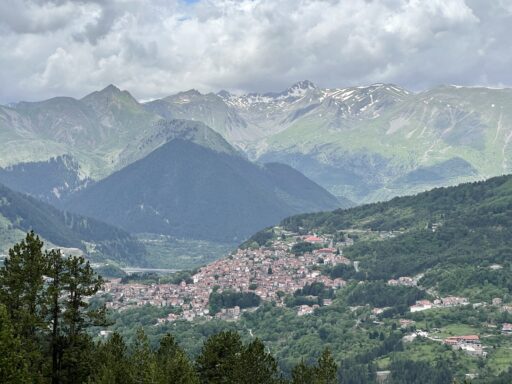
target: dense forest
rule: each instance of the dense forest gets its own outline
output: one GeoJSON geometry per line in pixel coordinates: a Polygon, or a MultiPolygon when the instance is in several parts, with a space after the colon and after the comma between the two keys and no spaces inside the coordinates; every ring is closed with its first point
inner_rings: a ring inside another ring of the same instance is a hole
{"type": "MultiPolygon", "coordinates": [[[[427,272],[421,283],[429,287],[435,287],[442,293],[464,293],[471,289],[475,295],[484,284],[487,288],[480,293],[480,298],[488,300],[492,295],[509,293],[512,286],[511,274],[512,244],[512,176],[501,176],[481,182],[464,184],[454,187],[436,189],[413,196],[396,198],[386,202],[372,204],[346,210],[294,216],[284,220],[281,224],[286,229],[300,233],[314,232],[335,235],[348,228],[377,233],[387,232],[395,234],[384,239],[370,239],[357,242],[343,253],[350,259],[359,261],[360,273],[356,274],[352,269],[339,266],[326,272],[334,277],[381,280],[427,272]],[[489,270],[492,264],[498,264],[501,268],[498,272],[489,270]]],[[[254,237],[262,238],[261,234],[254,237]]]]}
{"type": "Polygon", "coordinates": [[[0,184],[0,218],[9,222],[7,232],[15,230],[26,232],[32,229],[38,232],[41,237],[52,243],[62,247],[78,248],[100,257],[107,257],[125,263],[133,263],[144,265],[146,251],[143,244],[139,242],[127,232],[94,219],[56,209],[52,206],[27,195],[14,191],[0,184]],[[88,244],[93,245],[93,249],[87,249],[88,244]]]}

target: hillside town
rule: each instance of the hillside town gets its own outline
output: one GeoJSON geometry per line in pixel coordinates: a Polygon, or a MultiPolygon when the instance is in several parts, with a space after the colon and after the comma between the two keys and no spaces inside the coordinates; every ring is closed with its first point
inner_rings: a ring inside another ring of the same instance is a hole
{"type": "MultiPolygon", "coordinates": [[[[334,247],[331,239],[312,235],[299,236],[293,242],[277,241],[269,247],[239,249],[227,257],[216,261],[201,268],[193,277],[193,282],[187,284],[184,280],[179,284],[158,284],[146,285],[138,283],[123,284],[119,279],[113,279],[105,284],[104,291],[110,298],[107,304],[108,308],[119,310],[146,305],[174,307],[176,309],[165,318],[159,319],[159,323],[181,319],[192,321],[197,318],[209,319],[213,318],[209,306],[209,298],[213,291],[253,292],[263,301],[274,301],[279,307],[284,305],[283,298],[308,284],[323,283],[326,288],[339,289],[347,283],[341,278],[332,279],[321,274],[317,267],[323,265],[352,264],[338,248],[334,247]],[[307,252],[302,255],[296,255],[290,250],[298,242],[305,242],[319,245],[311,252],[307,252]],[[330,245],[330,247],[320,247],[324,245],[330,245]]],[[[232,308],[223,308],[215,317],[235,321],[243,311],[236,305],[232,308]]],[[[317,306],[300,305],[297,310],[298,315],[311,314],[317,306]]],[[[326,299],[322,305],[329,305],[331,301],[326,299]]]]}

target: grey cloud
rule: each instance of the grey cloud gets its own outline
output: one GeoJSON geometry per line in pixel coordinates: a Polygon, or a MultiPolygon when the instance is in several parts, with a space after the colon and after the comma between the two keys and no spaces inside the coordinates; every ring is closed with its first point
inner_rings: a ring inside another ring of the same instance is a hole
{"type": "Polygon", "coordinates": [[[202,0],[190,4],[183,0],[97,0],[21,1],[8,0],[0,3],[0,98],[1,103],[22,99],[38,99],[64,94],[79,96],[112,82],[142,98],[158,97],[184,89],[195,88],[205,91],[224,89],[247,91],[277,91],[300,79],[309,79],[322,86],[331,87],[384,82],[393,82],[413,90],[418,90],[445,83],[512,86],[510,35],[512,31],[512,7],[508,0],[428,0],[279,0],[202,0]]]}
{"type": "Polygon", "coordinates": [[[69,4],[62,2],[46,2],[38,1],[34,2],[10,0],[5,0],[0,3],[0,24],[8,31],[16,33],[42,33],[49,32],[61,29],[70,23],[77,14],[76,9],[69,4]]]}

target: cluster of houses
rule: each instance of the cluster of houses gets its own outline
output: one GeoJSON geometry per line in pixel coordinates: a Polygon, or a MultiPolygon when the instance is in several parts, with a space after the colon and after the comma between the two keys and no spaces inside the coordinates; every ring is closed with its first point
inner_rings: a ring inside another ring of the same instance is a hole
{"type": "MultiPolygon", "coordinates": [[[[336,289],[344,286],[346,282],[340,278],[332,279],[321,274],[317,267],[321,265],[351,264],[349,260],[342,255],[336,248],[326,247],[298,256],[291,253],[292,243],[277,241],[270,247],[262,247],[258,249],[239,249],[228,257],[214,262],[200,269],[193,277],[193,283],[169,284],[122,284],[118,278],[106,283],[103,293],[107,293],[110,299],[107,303],[107,307],[118,310],[149,305],[176,308],[166,317],[158,322],[173,321],[180,319],[191,320],[198,318],[210,319],[209,298],[214,289],[219,291],[230,290],[238,292],[253,292],[264,301],[274,301],[278,305],[284,305],[283,298],[308,284],[322,282],[326,287],[336,289]]],[[[222,309],[219,313],[215,314],[217,318],[237,320],[243,311],[238,307],[222,309]]],[[[301,237],[296,241],[307,241],[318,244],[326,244],[328,239],[311,235],[305,238],[301,237]]],[[[302,306],[297,309],[300,316],[314,312],[315,306],[302,306]]],[[[330,301],[326,300],[323,305],[328,305],[330,301]]]]}
{"type": "Polygon", "coordinates": [[[391,279],[387,281],[388,285],[395,286],[406,286],[413,287],[418,285],[418,283],[417,279],[411,277],[403,276],[404,277],[400,277],[397,279],[391,279]]]}
{"type": "Polygon", "coordinates": [[[452,307],[470,305],[469,299],[464,297],[449,296],[432,301],[428,300],[419,300],[413,305],[409,308],[411,312],[417,312],[429,309],[436,308],[445,308],[452,307]]]}
{"type": "Polygon", "coordinates": [[[466,335],[464,336],[452,336],[447,338],[443,340],[443,344],[450,346],[455,350],[461,350],[472,356],[486,357],[487,353],[482,345],[480,341],[480,337],[477,335],[466,335]]]}
{"type": "Polygon", "coordinates": [[[445,345],[449,346],[455,350],[460,350],[471,356],[486,357],[487,353],[481,343],[479,335],[471,335],[451,336],[444,339],[440,339],[433,337],[429,336],[428,332],[420,330],[411,333],[403,337],[403,342],[412,342],[416,337],[420,337],[427,338],[431,340],[441,342],[445,345]]]}

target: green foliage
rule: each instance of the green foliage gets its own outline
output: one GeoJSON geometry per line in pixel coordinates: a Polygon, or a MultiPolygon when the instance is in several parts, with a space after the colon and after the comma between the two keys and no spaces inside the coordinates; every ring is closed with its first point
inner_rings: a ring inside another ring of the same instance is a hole
{"type": "Polygon", "coordinates": [[[315,371],[314,367],[307,366],[303,360],[292,370],[292,384],[307,384],[314,383],[315,379],[315,371]]]}
{"type": "Polygon", "coordinates": [[[199,379],[194,367],[183,350],[178,345],[172,335],[166,334],[160,341],[160,346],[156,353],[158,376],[158,382],[164,384],[164,383],[173,384],[199,384],[199,379]]]}
{"type": "Polygon", "coordinates": [[[332,299],[334,296],[334,290],[331,288],[327,288],[324,283],[320,282],[315,282],[311,283],[304,284],[304,287],[295,291],[294,296],[314,296],[319,297],[325,299],[332,299]]]}
{"type": "Polygon", "coordinates": [[[13,342],[21,345],[26,364],[34,381],[38,381],[49,376],[53,382],[83,382],[90,372],[92,343],[84,329],[93,324],[104,324],[104,313],[103,309],[91,310],[85,300],[96,293],[100,288],[102,281],[83,258],[71,256],[66,258],[57,250],[43,251],[43,242],[31,231],[25,239],[9,250],[9,257],[0,271],[0,304],[5,310],[12,328],[13,342]],[[45,355],[51,356],[51,360],[46,362],[45,355]]]}
{"type": "Polygon", "coordinates": [[[336,264],[336,265],[325,268],[322,270],[323,274],[328,275],[331,279],[340,278],[347,280],[351,279],[360,280],[365,280],[366,276],[364,272],[356,272],[353,266],[344,264],[336,264]]]}
{"type": "Polygon", "coordinates": [[[418,300],[426,298],[426,292],[414,287],[392,286],[388,285],[384,282],[380,281],[375,282],[372,282],[357,284],[347,295],[346,299],[348,304],[353,305],[364,305],[369,304],[374,307],[407,307],[413,304],[418,300]]]}
{"type": "Polygon", "coordinates": [[[213,384],[230,384],[236,373],[237,358],[243,352],[243,345],[239,335],[233,332],[222,332],[209,338],[203,346],[201,353],[196,360],[197,370],[202,383],[213,384]]]}
{"type": "Polygon", "coordinates": [[[253,292],[236,292],[227,290],[222,292],[216,291],[212,292],[209,298],[210,312],[214,314],[218,313],[221,309],[226,308],[232,308],[236,306],[240,307],[241,309],[253,307],[257,307],[261,303],[261,298],[253,292]]]}
{"type": "Polygon", "coordinates": [[[236,367],[233,380],[231,381],[241,384],[276,384],[281,382],[278,370],[278,365],[276,360],[269,352],[265,351],[265,345],[258,339],[255,340],[244,346],[243,349],[236,362],[236,367]]]}
{"type": "Polygon", "coordinates": [[[153,284],[179,284],[182,282],[189,284],[193,283],[192,276],[197,271],[177,271],[171,274],[164,275],[154,272],[134,273],[126,276],[121,279],[121,282],[124,284],[132,283],[153,284]]]}
{"type": "Polygon", "coordinates": [[[138,328],[135,340],[132,353],[129,359],[130,365],[129,371],[132,379],[135,383],[153,383],[156,381],[157,373],[157,366],[156,357],[150,347],[148,339],[142,328],[138,328]]]}
{"type": "Polygon", "coordinates": [[[27,231],[34,230],[42,237],[54,244],[64,247],[73,247],[86,250],[86,243],[94,244],[94,255],[105,257],[124,262],[131,262],[144,265],[144,258],[145,250],[143,245],[130,236],[127,232],[96,220],[67,212],[60,211],[54,207],[28,196],[11,190],[0,184],[0,213],[10,224],[10,231],[16,230],[27,231]]]}
{"type": "MultiPolygon", "coordinates": [[[[165,141],[146,156],[74,195],[66,203],[67,209],[105,221],[134,233],[148,232],[170,236],[229,243],[239,242],[260,229],[275,223],[291,214],[322,209],[332,209],[338,206],[337,198],[289,166],[259,166],[248,161],[232,149],[232,153],[220,152],[193,142],[189,137],[191,131],[183,135],[165,141]],[[288,177],[275,177],[284,173],[288,177]]],[[[224,141],[218,134],[205,127],[205,131],[219,140],[224,141]]]]}
{"type": "Polygon", "coordinates": [[[319,249],[320,247],[319,245],[310,243],[308,242],[297,242],[299,243],[295,243],[292,247],[291,252],[297,256],[302,255],[305,253],[310,253],[314,251],[315,249],[319,249]]]}
{"type": "Polygon", "coordinates": [[[333,358],[329,349],[325,348],[319,358],[316,365],[308,366],[303,360],[293,368],[291,376],[292,376],[292,384],[334,384],[338,383],[337,375],[338,367],[333,358]]]}
{"type": "Polygon", "coordinates": [[[414,196],[396,198],[386,202],[371,204],[346,210],[296,216],[284,220],[282,224],[286,229],[325,233],[334,233],[351,228],[375,231],[396,231],[392,236],[377,240],[360,240],[343,252],[347,257],[360,262],[360,275],[344,267],[336,267],[326,270],[330,275],[361,280],[363,276],[371,280],[384,280],[401,276],[411,276],[431,269],[422,283],[438,288],[441,292],[460,293],[466,289],[480,287],[485,283],[497,289],[493,292],[507,292],[510,288],[509,274],[512,240],[512,176],[501,176],[482,182],[437,189],[414,196]],[[502,271],[488,270],[489,266],[496,263],[504,267],[502,271]]]}
{"type": "Polygon", "coordinates": [[[264,230],[257,232],[241,245],[241,248],[247,248],[253,244],[254,243],[256,243],[258,247],[259,246],[264,246],[269,240],[273,239],[274,235],[275,235],[273,229],[269,228],[264,230]]]}
{"type": "Polygon", "coordinates": [[[334,296],[334,289],[325,287],[324,283],[319,282],[315,282],[310,284],[308,283],[302,288],[295,291],[293,296],[288,296],[285,301],[287,307],[292,307],[302,305],[313,305],[317,304],[320,305],[323,303],[323,299],[332,299],[334,296]]]}
{"type": "Polygon", "coordinates": [[[177,238],[170,236],[143,233],[145,234],[135,234],[136,239],[144,245],[147,252],[146,258],[148,265],[158,268],[189,270],[199,267],[212,262],[229,253],[232,249],[236,247],[237,243],[224,243],[202,240],[197,240],[186,238],[177,238]]]}
{"type": "Polygon", "coordinates": [[[317,378],[316,382],[319,384],[337,384],[337,375],[338,367],[334,360],[330,350],[327,347],[322,353],[318,360],[317,374],[317,378]]]}
{"type": "Polygon", "coordinates": [[[98,345],[97,356],[98,365],[92,374],[91,382],[100,384],[124,384],[132,382],[127,378],[130,367],[127,352],[127,347],[123,339],[118,332],[114,332],[106,342],[98,345]]]}
{"type": "Polygon", "coordinates": [[[117,278],[122,278],[126,276],[126,273],[120,268],[112,264],[107,264],[105,265],[95,269],[96,273],[104,277],[117,278]]]}
{"type": "Polygon", "coordinates": [[[407,384],[411,383],[426,384],[448,384],[452,383],[453,378],[446,363],[442,361],[437,362],[436,366],[431,366],[429,363],[421,361],[417,362],[409,360],[395,360],[390,364],[391,376],[391,384],[407,384]]]}
{"type": "Polygon", "coordinates": [[[0,300],[6,307],[18,334],[31,338],[35,337],[37,328],[44,326],[44,315],[46,311],[47,304],[44,289],[44,276],[47,269],[47,260],[42,250],[43,242],[31,231],[26,238],[9,250],[9,257],[5,260],[4,265],[0,270],[0,300]]]}
{"type": "Polygon", "coordinates": [[[17,336],[6,309],[4,305],[0,303],[0,383],[27,383],[31,382],[28,367],[28,362],[26,358],[26,354],[22,347],[22,342],[19,336],[17,336]]]}

